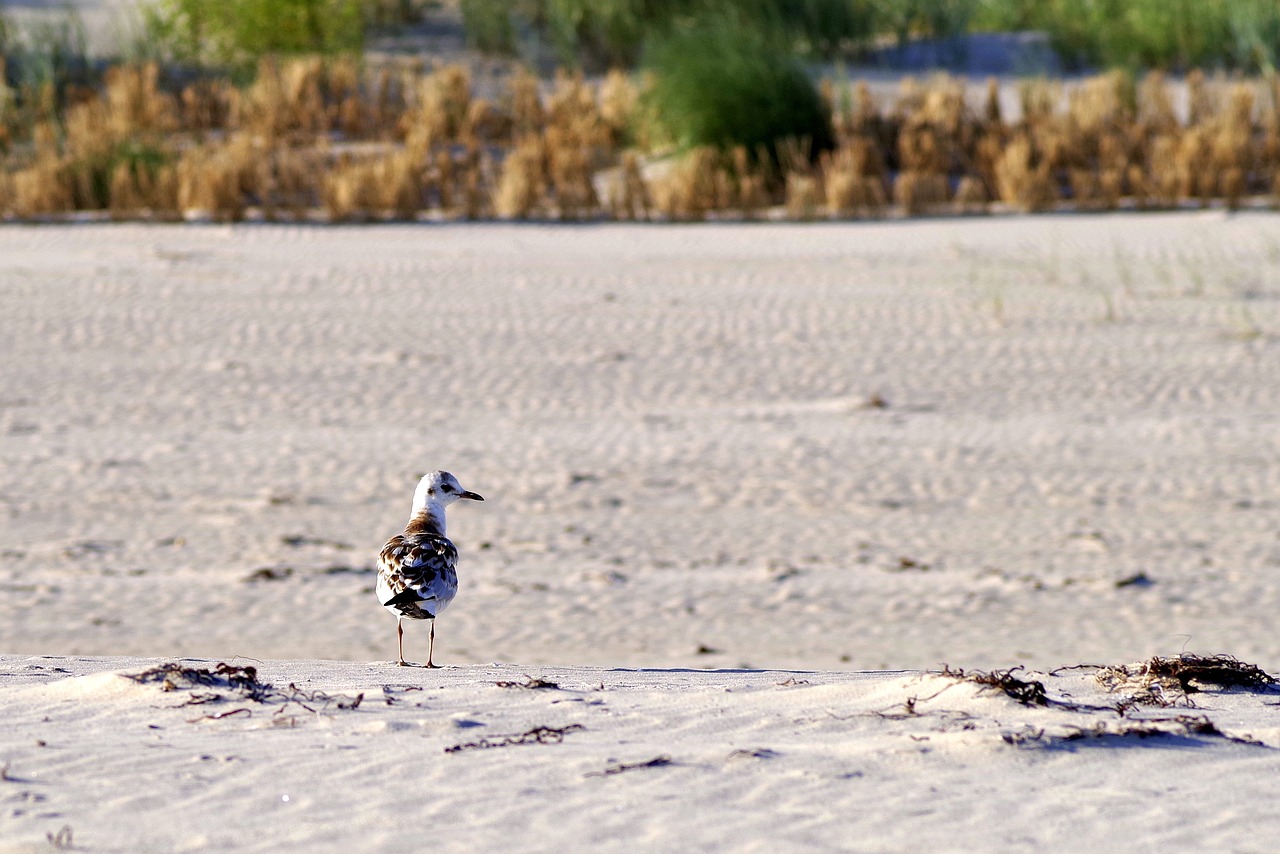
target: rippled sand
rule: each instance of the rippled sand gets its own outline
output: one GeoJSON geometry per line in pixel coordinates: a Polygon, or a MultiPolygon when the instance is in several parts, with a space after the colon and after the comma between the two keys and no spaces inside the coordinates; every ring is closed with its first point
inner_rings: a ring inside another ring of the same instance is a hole
{"type": "MultiPolygon", "coordinates": [[[[1280,488],[1280,223],[1270,215],[1214,213],[973,219],[834,225],[237,227],[106,225],[0,228],[0,649],[11,653],[389,660],[395,653],[394,621],[373,601],[371,567],[380,544],[404,524],[417,475],[444,467],[488,501],[451,510],[450,534],[461,550],[459,597],[438,623],[437,662],[867,669],[1126,661],[1189,647],[1280,668],[1280,636],[1270,629],[1280,598],[1276,504],[1280,488]]],[[[406,655],[425,658],[426,626],[407,626],[406,655]]]]}

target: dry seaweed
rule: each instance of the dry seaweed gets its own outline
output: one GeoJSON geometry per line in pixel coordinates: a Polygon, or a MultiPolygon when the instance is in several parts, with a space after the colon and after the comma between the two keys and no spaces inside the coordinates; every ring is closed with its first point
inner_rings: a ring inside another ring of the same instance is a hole
{"type": "Polygon", "coordinates": [[[558,683],[546,680],[526,676],[526,681],[522,682],[506,680],[498,681],[493,684],[502,688],[516,688],[532,690],[559,690],[560,686],[558,683]]]}
{"type": "Polygon", "coordinates": [[[1110,692],[1125,692],[1131,694],[1131,703],[1164,706],[1172,705],[1179,700],[1190,703],[1188,695],[1212,689],[1242,688],[1252,690],[1274,689],[1277,680],[1259,667],[1228,655],[1207,656],[1192,654],[1166,657],[1158,656],[1137,664],[1100,667],[1094,678],[1110,692]]]}
{"type": "Polygon", "coordinates": [[[424,690],[421,686],[405,685],[383,685],[382,690],[384,701],[386,705],[391,706],[402,701],[393,695],[397,694],[424,690]]]}
{"type": "Polygon", "coordinates": [[[212,669],[186,666],[173,662],[166,662],[137,674],[123,674],[128,678],[142,684],[160,682],[162,691],[168,691],[199,686],[242,689],[253,692],[271,688],[270,684],[258,682],[256,668],[252,666],[240,667],[219,663],[212,669]]]}
{"type": "Polygon", "coordinates": [[[356,710],[363,700],[365,694],[359,693],[354,698],[341,694],[331,694],[318,690],[307,691],[299,688],[292,681],[287,687],[288,694],[282,694],[288,702],[292,702],[313,713],[317,711],[306,704],[311,703],[326,708],[331,704],[340,709],[356,710]]]}
{"type": "Polygon", "coordinates": [[[522,744],[554,744],[563,742],[565,735],[572,732],[586,730],[583,725],[574,723],[560,728],[544,726],[539,726],[518,734],[508,734],[482,738],[477,741],[458,744],[445,748],[443,752],[452,753],[475,749],[490,749],[522,744]]]}
{"type": "MultiPolygon", "coordinates": [[[[212,691],[192,691],[187,700],[173,707],[214,703],[233,697],[262,704],[281,703],[281,711],[290,703],[296,704],[310,712],[317,713],[332,706],[346,710],[356,710],[363,700],[363,692],[353,697],[342,694],[329,694],[322,691],[300,689],[292,682],[282,690],[259,680],[254,666],[235,666],[220,662],[212,669],[187,666],[172,662],[167,662],[137,674],[125,674],[126,678],[142,684],[159,683],[162,691],[168,692],[186,689],[205,688],[219,689],[212,691]],[[228,692],[225,696],[217,690],[228,692]]],[[[195,720],[220,719],[249,709],[242,709],[217,715],[207,715],[195,720]]]]}
{"type": "Polygon", "coordinates": [[[1048,697],[1043,683],[1037,680],[1022,680],[1012,674],[1023,667],[1019,666],[1006,670],[997,670],[989,672],[977,671],[967,672],[962,669],[953,670],[945,664],[941,675],[952,678],[977,684],[986,687],[996,688],[1023,705],[1029,706],[1033,705],[1048,706],[1051,702],[1048,697]]]}

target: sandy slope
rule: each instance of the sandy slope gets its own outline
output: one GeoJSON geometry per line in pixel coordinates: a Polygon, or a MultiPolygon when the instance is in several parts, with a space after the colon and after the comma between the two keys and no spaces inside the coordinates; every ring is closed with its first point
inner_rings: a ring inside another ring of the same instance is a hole
{"type": "MultiPolygon", "coordinates": [[[[1135,709],[1123,719],[1109,708],[1120,696],[1103,692],[1086,671],[1041,675],[1054,706],[1024,707],[998,691],[924,674],[468,666],[428,671],[357,662],[260,661],[258,678],[296,696],[253,702],[220,685],[163,691],[118,675],[143,673],[160,660],[6,656],[0,659],[0,749],[7,777],[0,781],[0,851],[49,850],[46,834],[68,833],[77,849],[104,852],[211,850],[677,850],[986,850],[1269,851],[1280,830],[1273,806],[1280,791],[1280,740],[1272,694],[1210,692],[1193,695],[1197,708],[1135,709]],[[569,730],[538,743],[506,743],[538,727],[569,730]],[[1214,723],[1219,734],[1190,734],[1178,717],[1214,723]],[[535,677],[557,687],[502,687],[535,677]]],[[[186,661],[188,667],[213,668],[214,661],[186,661]]]]}
{"type": "MultiPolygon", "coordinates": [[[[449,531],[462,550],[462,593],[440,624],[438,661],[868,669],[1124,661],[1183,649],[1231,653],[1280,670],[1280,635],[1268,630],[1280,601],[1280,550],[1274,516],[1280,484],[1280,224],[1266,213],[1008,218],[835,225],[242,227],[0,227],[0,650],[24,653],[388,659],[394,652],[393,621],[372,602],[370,568],[379,545],[404,522],[416,475],[443,466],[490,500],[453,510],[449,531]]],[[[409,656],[425,655],[425,626],[409,627],[409,656]]]]}

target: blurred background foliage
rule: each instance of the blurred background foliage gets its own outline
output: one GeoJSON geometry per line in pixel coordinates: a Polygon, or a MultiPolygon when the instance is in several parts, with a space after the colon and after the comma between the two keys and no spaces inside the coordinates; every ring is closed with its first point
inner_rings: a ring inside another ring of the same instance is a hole
{"type": "Polygon", "coordinates": [[[975,32],[1038,30],[1046,33],[1069,67],[1184,70],[1223,67],[1264,73],[1273,70],[1280,41],[1280,4],[1274,0],[510,0],[461,0],[461,9],[472,45],[483,51],[518,56],[525,40],[551,44],[562,64],[593,70],[637,65],[649,43],[677,29],[706,26],[709,19],[731,16],[746,27],[784,33],[797,56],[852,59],[887,39],[903,42],[913,38],[948,38],[975,32]]]}
{"type": "Polygon", "coordinates": [[[1280,80],[1273,71],[1280,38],[1280,0],[174,0],[148,0],[139,30],[111,61],[88,56],[85,28],[71,6],[63,18],[0,14],[0,216],[36,217],[82,210],[164,217],[209,210],[219,217],[309,217],[322,208],[330,219],[438,216],[696,219],[716,210],[751,219],[782,203],[794,218],[951,210],[975,213],[996,202],[1024,209],[1158,207],[1280,197],[1280,80]],[[1030,30],[1044,31],[1067,67],[1110,72],[1061,84],[1041,78],[1013,81],[1022,115],[1006,123],[997,80],[978,110],[965,81],[941,77],[922,85],[906,77],[896,103],[886,111],[866,85],[854,87],[842,65],[876,61],[877,51],[920,40],[1030,30]],[[1164,73],[1184,74],[1180,112],[1164,73]]]}

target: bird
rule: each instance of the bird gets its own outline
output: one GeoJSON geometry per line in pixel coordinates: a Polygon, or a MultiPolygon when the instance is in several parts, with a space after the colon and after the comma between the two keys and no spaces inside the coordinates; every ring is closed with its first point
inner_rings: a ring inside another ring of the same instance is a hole
{"type": "Polygon", "coordinates": [[[446,507],[462,499],[484,501],[479,494],[463,489],[454,475],[445,471],[433,471],[423,476],[416,487],[410,519],[403,533],[390,538],[380,551],[375,591],[378,602],[397,618],[398,666],[408,666],[403,654],[403,620],[411,619],[431,621],[429,655],[425,667],[434,668],[433,653],[435,632],[434,620],[455,598],[458,584],[456,570],[458,554],[456,547],[446,536],[446,507]]]}

